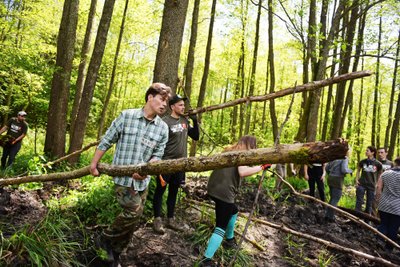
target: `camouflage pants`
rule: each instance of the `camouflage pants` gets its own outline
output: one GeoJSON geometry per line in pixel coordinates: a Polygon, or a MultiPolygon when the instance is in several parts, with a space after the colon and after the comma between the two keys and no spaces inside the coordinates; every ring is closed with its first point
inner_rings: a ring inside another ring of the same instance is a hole
{"type": "Polygon", "coordinates": [[[123,249],[127,246],[131,238],[133,233],[139,225],[140,218],[142,214],[148,191],[146,188],[144,191],[137,191],[130,187],[115,185],[115,191],[117,200],[123,209],[123,211],[116,217],[114,221],[104,232],[105,238],[109,240],[114,251],[121,253],[123,249]]]}

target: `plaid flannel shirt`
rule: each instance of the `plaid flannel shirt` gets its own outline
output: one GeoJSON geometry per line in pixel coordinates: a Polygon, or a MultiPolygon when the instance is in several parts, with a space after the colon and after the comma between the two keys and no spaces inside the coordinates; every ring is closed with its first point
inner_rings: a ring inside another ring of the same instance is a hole
{"type": "MultiPolygon", "coordinates": [[[[113,160],[113,164],[118,165],[134,165],[148,162],[151,158],[161,159],[163,155],[166,144],[168,140],[168,125],[157,115],[152,121],[148,121],[144,116],[143,109],[129,109],[124,111],[114,120],[99,144],[98,149],[104,151],[108,150],[116,142],[116,147],[113,160]]],[[[150,176],[141,181],[133,179],[131,176],[125,176],[123,177],[114,177],[114,183],[122,186],[131,187],[138,191],[142,191],[146,189],[150,181],[150,176]]]]}

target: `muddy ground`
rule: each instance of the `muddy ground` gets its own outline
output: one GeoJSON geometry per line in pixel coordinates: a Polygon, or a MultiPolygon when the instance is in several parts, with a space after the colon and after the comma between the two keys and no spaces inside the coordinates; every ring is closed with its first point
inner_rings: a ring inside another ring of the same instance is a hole
{"type": "MultiPolygon", "coordinates": [[[[260,196],[255,214],[256,218],[284,225],[294,230],[318,237],[355,250],[388,260],[395,264],[400,265],[400,252],[396,249],[392,252],[385,251],[383,242],[379,240],[375,235],[357,224],[338,216],[336,222],[328,223],[323,220],[324,210],[321,204],[317,204],[288,194],[283,194],[276,199],[272,199],[263,191],[260,196]]],[[[208,212],[213,213],[212,209],[202,207],[198,204],[191,205],[185,199],[181,199],[177,211],[177,217],[185,228],[185,233],[177,233],[168,229],[164,235],[154,234],[152,230],[151,218],[147,218],[136,232],[128,248],[121,256],[121,266],[193,266],[201,259],[204,248],[194,245],[191,239],[202,215],[206,217],[208,212]]],[[[294,236],[267,226],[256,223],[252,223],[248,230],[246,237],[256,243],[261,248],[257,248],[252,244],[244,241],[243,246],[251,256],[251,266],[383,266],[378,263],[328,248],[321,244],[294,236]]],[[[26,224],[33,224],[39,221],[47,211],[43,201],[50,197],[41,190],[35,191],[21,191],[7,188],[0,191],[0,225],[3,236],[10,236],[14,230],[26,224]]],[[[186,189],[189,198],[204,203],[213,204],[206,198],[206,179],[192,180],[187,184],[186,189]]],[[[256,193],[254,185],[244,184],[238,200],[239,211],[246,215],[251,209],[256,193]]],[[[91,258],[86,257],[84,265],[91,266],[108,266],[97,259],[93,249],[91,258]]],[[[240,219],[238,229],[242,231],[245,223],[245,219],[240,219]]],[[[220,262],[220,266],[226,266],[229,259],[225,259],[224,263],[220,262]]],[[[20,263],[12,266],[24,266],[20,263]]]]}

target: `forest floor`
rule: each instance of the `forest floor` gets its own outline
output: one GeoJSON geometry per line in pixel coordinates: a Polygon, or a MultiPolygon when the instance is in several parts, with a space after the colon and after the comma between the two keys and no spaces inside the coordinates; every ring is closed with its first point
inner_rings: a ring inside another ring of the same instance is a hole
{"type": "MultiPolygon", "coordinates": [[[[289,195],[280,195],[274,200],[263,191],[259,197],[257,210],[254,217],[278,224],[283,224],[291,229],[324,239],[343,246],[378,257],[382,257],[396,265],[400,265],[400,252],[396,249],[391,252],[385,251],[383,242],[379,240],[374,234],[355,223],[338,216],[336,222],[328,223],[323,220],[324,212],[322,205],[289,195]]],[[[164,235],[153,234],[151,220],[144,222],[134,234],[132,241],[127,249],[121,256],[121,266],[195,266],[202,257],[204,246],[196,243],[194,237],[199,225],[208,220],[208,235],[212,232],[212,224],[209,218],[214,212],[212,208],[203,207],[199,204],[191,205],[184,198],[179,201],[176,217],[187,230],[183,233],[178,233],[167,229],[164,235]]],[[[251,257],[246,265],[251,266],[383,266],[370,260],[333,250],[313,241],[296,237],[262,224],[252,223],[247,232],[246,238],[254,241],[265,250],[262,251],[249,242],[243,242],[243,247],[251,257]]],[[[9,236],[15,228],[21,227],[25,224],[34,224],[42,219],[47,210],[42,201],[48,197],[44,195],[42,190],[24,191],[6,188],[0,191],[0,225],[4,236],[9,236]]],[[[213,204],[206,198],[206,180],[202,179],[195,180],[191,179],[186,186],[187,196],[191,199],[204,203],[213,204]]],[[[242,187],[241,193],[237,202],[241,213],[246,215],[251,209],[256,193],[256,188],[252,185],[244,183],[242,187]]],[[[220,253],[216,259],[221,266],[227,266],[230,259],[220,253]]],[[[107,266],[96,258],[93,249],[93,258],[86,266],[107,266]]],[[[240,219],[237,228],[241,234],[244,228],[245,219],[240,219]]],[[[206,233],[202,238],[207,241],[208,237],[206,233]]]]}

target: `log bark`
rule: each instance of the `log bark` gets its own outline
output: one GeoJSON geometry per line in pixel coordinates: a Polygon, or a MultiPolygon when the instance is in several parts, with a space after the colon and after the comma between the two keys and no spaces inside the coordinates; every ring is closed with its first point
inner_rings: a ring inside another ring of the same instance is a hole
{"type": "Polygon", "coordinates": [[[196,114],[225,108],[230,107],[249,102],[260,102],[270,100],[288,95],[295,93],[303,92],[308,91],[312,91],[333,84],[349,80],[357,79],[369,76],[373,74],[373,72],[367,70],[365,71],[361,71],[349,73],[330,78],[324,80],[316,81],[293,87],[288,88],[272,93],[264,95],[256,96],[251,96],[245,97],[227,102],[222,104],[205,107],[199,107],[190,111],[189,110],[189,114],[196,114]]]}
{"type": "MultiPolygon", "coordinates": [[[[267,163],[290,163],[305,164],[318,162],[323,163],[337,159],[344,158],[348,149],[348,143],[342,140],[334,141],[290,144],[288,145],[281,144],[273,148],[263,148],[246,151],[241,151],[229,152],[218,154],[208,157],[193,157],[169,160],[164,160],[150,163],[146,163],[135,165],[119,165],[99,164],[98,169],[100,173],[112,176],[129,176],[133,173],[147,174],[151,175],[173,173],[180,171],[187,172],[198,172],[233,166],[252,165],[267,163]]],[[[0,186],[11,185],[33,182],[40,182],[53,181],[65,179],[74,179],[90,174],[89,169],[89,165],[85,167],[69,172],[46,174],[48,175],[35,175],[5,179],[0,181],[0,186]]]]}

